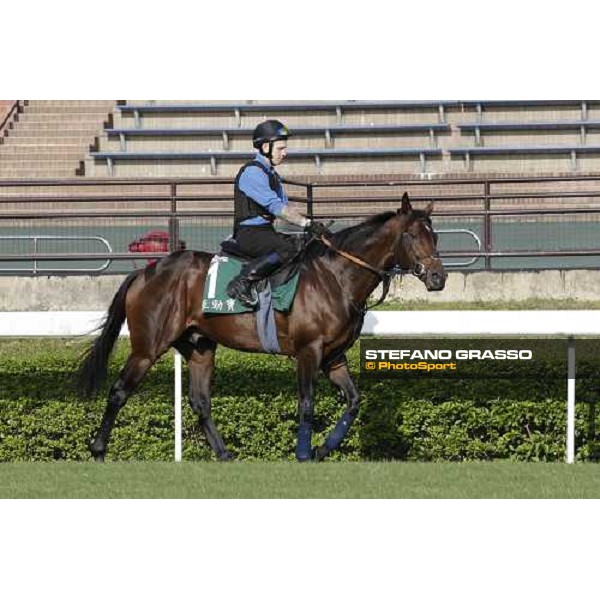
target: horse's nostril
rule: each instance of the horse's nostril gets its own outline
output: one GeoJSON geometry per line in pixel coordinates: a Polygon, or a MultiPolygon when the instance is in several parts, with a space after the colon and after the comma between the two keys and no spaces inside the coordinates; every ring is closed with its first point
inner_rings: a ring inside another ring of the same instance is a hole
{"type": "Polygon", "coordinates": [[[433,273],[431,276],[431,281],[432,285],[436,286],[441,286],[444,282],[444,277],[438,273],[433,273]]]}

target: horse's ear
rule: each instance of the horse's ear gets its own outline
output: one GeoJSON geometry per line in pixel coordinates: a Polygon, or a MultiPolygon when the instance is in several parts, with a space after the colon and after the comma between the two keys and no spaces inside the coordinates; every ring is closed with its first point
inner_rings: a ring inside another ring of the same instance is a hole
{"type": "Polygon", "coordinates": [[[429,218],[433,211],[433,202],[430,201],[427,205],[424,210],[426,216],[429,218]]]}
{"type": "Polygon", "coordinates": [[[412,206],[410,202],[409,197],[407,192],[405,192],[402,197],[402,201],[401,208],[396,212],[399,214],[408,214],[413,211],[412,210],[412,206]]]}

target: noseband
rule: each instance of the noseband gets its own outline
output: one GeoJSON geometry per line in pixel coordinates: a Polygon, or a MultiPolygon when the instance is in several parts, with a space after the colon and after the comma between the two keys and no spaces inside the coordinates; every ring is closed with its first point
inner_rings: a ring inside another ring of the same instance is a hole
{"type": "MultiPolygon", "coordinates": [[[[435,251],[435,253],[425,257],[421,257],[419,262],[413,259],[413,264],[412,269],[406,269],[401,271],[401,273],[409,273],[413,275],[419,279],[419,280],[423,281],[427,273],[427,269],[421,261],[430,260],[439,260],[439,253],[435,251]]],[[[406,251],[408,245],[406,242],[413,236],[406,232],[402,234],[402,243],[406,251]]],[[[427,225],[427,229],[430,229],[427,225]]]]}

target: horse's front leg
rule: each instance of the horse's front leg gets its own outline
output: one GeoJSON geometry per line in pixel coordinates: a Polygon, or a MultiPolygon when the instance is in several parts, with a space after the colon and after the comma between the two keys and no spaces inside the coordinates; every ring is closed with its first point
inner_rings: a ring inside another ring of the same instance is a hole
{"type": "Polygon", "coordinates": [[[325,373],[331,382],[340,392],[342,396],[347,401],[347,408],[333,429],[328,435],[323,444],[314,451],[314,458],[320,461],[338,447],[347,434],[358,413],[359,407],[359,394],[351,378],[348,368],[345,356],[341,360],[325,369],[325,373]]]}
{"type": "Polygon", "coordinates": [[[298,407],[299,419],[296,453],[297,460],[302,462],[312,460],[313,396],[322,356],[322,347],[320,342],[315,342],[301,349],[297,356],[297,366],[299,393],[299,403],[298,407]]]}

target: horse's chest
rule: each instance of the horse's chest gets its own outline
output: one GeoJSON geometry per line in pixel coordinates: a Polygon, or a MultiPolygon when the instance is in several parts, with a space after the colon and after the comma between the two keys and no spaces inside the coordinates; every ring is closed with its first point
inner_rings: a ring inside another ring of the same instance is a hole
{"type": "Polygon", "coordinates": [[[331,342],[329,345],[333,348],[346,349],[353,345],[360,335],[364,319],[364,314],[361,315],[352,319],[348,319],[345,323],[341,323],[331,337],[331,342]]]}

